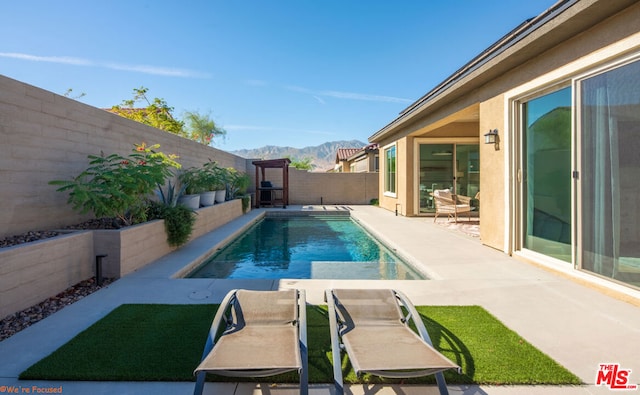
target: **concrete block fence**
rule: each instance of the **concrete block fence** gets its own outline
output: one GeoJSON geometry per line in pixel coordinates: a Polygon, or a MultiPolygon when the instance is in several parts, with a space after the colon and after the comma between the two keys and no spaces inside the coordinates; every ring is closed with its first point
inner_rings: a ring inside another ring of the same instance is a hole
{"type": "Polygon", "coordinates": [[[253,174],[253,167],[247,159],[129,120],[108,112],[44,90],[1,76],[0,78],[0,238],[32,230],[54,229],[80,222],[90,217],[76,213],[66,202],[68,195],[56,191],[57,187],[48,184],[50,180],[69,179],[83,171],[88,165],[87,155],[94,155],[118,153],[124,155],[130,154],[136,143],[160,144],[160,150],[168,154],[177,154],[183,167],[200,166],[210,159],[217,161],[221,166],[230,167],[253,174]]]}

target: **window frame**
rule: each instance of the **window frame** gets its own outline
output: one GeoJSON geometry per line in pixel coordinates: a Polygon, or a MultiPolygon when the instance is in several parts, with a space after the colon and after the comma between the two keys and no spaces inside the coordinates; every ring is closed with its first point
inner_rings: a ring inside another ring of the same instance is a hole
{"type": "Polygon", "coordinates": [[[398,155],[397,144],[393,143],[383,148],[384,158],[384,165],[383,192],[384,196],[392,197],[397,198],[397,182],[398,184],[397,175],[398,155]],[[394,169],[393,173],[390,172],[389,167],[389,161],[388,154],[392,151],[393,153],[393,161],[394,169]],[[392,174],[393,180],[390,180],[392,174]],[[393,190],[390,189],[391,186],[393,190]],[[393,183],[393,185],[389,184],[393,183]]]}

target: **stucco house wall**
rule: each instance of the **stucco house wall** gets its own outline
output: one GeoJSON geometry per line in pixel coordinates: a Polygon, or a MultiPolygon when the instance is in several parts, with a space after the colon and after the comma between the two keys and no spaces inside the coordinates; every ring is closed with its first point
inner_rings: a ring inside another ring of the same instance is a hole
{"type": "Polygon", "coordinates": [[[405,113],[371,136],[369,140],[380,144],[380,206],[394,212],[397,203],[403,207],[402,215],[417,215],[417,209],[411,201],[416,191],[412,179],[415,167],[412,146],[408,141],[413,137],[437,137],[448,138],[474,136],[480,141],[481,191],[481,241],[487,245],[509,253],[511,247],[509,237],[510,207],[508,186],[513,176],[509,168],[511,134],[515,131],[505,116],[509,104],[505,102],[504,93],[516,87],[527,84],[539,76],[556,73],[572,64],[580,63],[582,58],[590,54],[599,54],[598,61],[586,63],[584,68],[592,68],[626,52],[638,51],[638,46],[629,46],[621,51],[621,40],[639,36],[640,3],[632,1],[609,2],[601,0],[582,0],[576,2],[553,21],[544,25],[520,41],[500,52],[488,62],[479,66],[461,78],[452,82],[440,93],[423,102],[419,100],[407,109],[405,113]],[[397,146],[398,167],[396,196],[384,196],[384,147],[395,142],[397,146]],[[493,146],[483,144],[483,135],[496,127],[500,134],[500,151],[495,151],[493,146]],[[586,22],[596,19],[597,23],[586,22]]]}
{"type": "MultiPolygon", "coordinates": [[[[480,189],[481,193],[480,202],[481,207],[480,214],[481,231],[482,243],[497,249],[504,250],[506,229],[508,229],[508,218],[504,207],[508,204],[505,198],[505,192],[508,188],[507,180],[504,175],[506,163],[505,156],[508,151],[504,145],[509,142],[502,138],[497,149],[493,144],[480,143],[480,189]]],[[[484,131],[498,129],[499,136],[504,134],[503,124],[504,126],[503,95],[480,103],[480,115],[479,130],[484,131]]]]}

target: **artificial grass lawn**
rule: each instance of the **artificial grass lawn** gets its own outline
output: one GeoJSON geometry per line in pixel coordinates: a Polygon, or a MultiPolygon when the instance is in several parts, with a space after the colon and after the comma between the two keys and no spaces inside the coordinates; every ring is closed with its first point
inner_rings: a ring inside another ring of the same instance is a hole
{"type": "MultiPolygon", "coordinates": [[[[122,305],[50,355],[32,366],[20,375],[20,379],[65,380],[78,381],[89,380],[112,381],[194,381],[192,372],[199,363],[208,331],[217,307],[212,305],[146,305],[122,305]]],[[[476,306],[417,306],[435,347],[462,368],[463,374],[444,372],[448,384],[497,384],[504,385],[527,384],[581,384],[580,379],[535,348],[480,307],[476,306]]],[[[331,347],[326,306],[314,306],[308,305],[307,321],[310,383],[332,383],[331,347]]],[[[342,364],[346,383],[365,382],[395,382],[390,380],[367,376],[357,379],[344,356],[342,364]]],[[[298,374],[292,373],[261,381],[298,383],[298,374]]],[[[433,376],[423,378],[404,380],[405,383],[435,383],[433,376]]],[[[210,380],[235,381],[240,379],[211,376],[210,380]]]]}

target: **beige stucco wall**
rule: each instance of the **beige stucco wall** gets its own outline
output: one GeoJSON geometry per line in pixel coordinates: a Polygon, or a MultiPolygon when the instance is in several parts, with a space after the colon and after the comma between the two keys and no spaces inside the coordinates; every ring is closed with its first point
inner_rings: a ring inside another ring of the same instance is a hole
{"type": "Polygon", "coordinates": [[[67,195],[56,191],[56,187],[48,184],[51,179],[68,179],[78,174],[88,166],[87,155],[109,154],[114,153],[129,154],[135,143],[160,144],[160,151],[180,155],[179,162],[185,167],[201,165],[211,158],[225,167],[233,167],[243,171],[247,170],[247,160],[231,154],[118,116],[108,112],[18,81],[0,75],[0,203],[0,237],[16,234],[31,230],[49,229],[79,222],[87,218],[72,210],[66,202],[67,195]]]}
{"type": "Polygon", "coordinates": [[[407,213],[411,213],[413,203],[411,196],[413,188],[412,182],[413,178],[413,153],[410,148],[414,139],[405,137],[400,139],[395,142],[396,146],[396,192],[395,196],[385,193],[384,179],[386,170],[385,155],[385,150],[390,147],[381,145],[380,152],[379,192],[379,202],[381,207],[394,212],[397,210],[398,214],[403,215],[407,213]]]}
{"type": "Polygon", "coordinates": [[[505,154],[508,150],[502,125],[504,125],[504,105],[503,96],[501,95],[480,104],[480,131],[498,129],[501,140],[499,144],[499,151],[493,144],[484,144],[484,140],[480,145],[480,207],[481,241],[487,245],[502,250],[504,246],[505,226],[505,189],[508,185],[504,177],[505,171],[505,154]]]}

